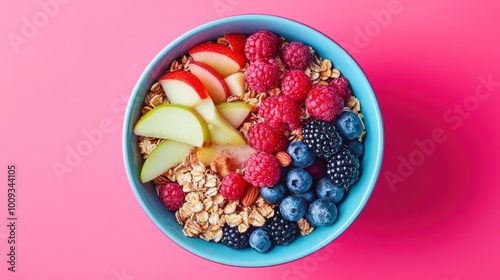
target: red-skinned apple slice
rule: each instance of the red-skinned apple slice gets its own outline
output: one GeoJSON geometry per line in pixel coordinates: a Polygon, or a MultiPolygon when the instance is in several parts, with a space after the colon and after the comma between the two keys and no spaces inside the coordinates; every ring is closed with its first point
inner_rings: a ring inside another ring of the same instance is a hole
{"type": "Polygon", "coordinates": [[[194,61],[200,61],[206,63],[224,77],[225,77],[238,71],[244,67],[246,63],[246,58],[235,51],[223,45],[209,42],[203,43],[192,48],[187,52],[190,54],[194,61]]]}
{"type": "Polygon", "coordinates": [[[228,43],[230,48],[238,53],[244,57],[245,57],[245,53],[244,51],[246,40],[246,39],[244,34],[234,33],[230,33],[225,35],[225,37],[228,43]]]}
{"type": "Polygon", "coordinates": [[[228,87],[224,79],[220,74],[207,64],[199,61],[190,61],[189,66],[190,72],[194,74],[202,82],[206,89],[209,95],[215,104],[225,102],[230,95],[228,87]]]}
{"type": "Polygon", "coordinates": [[[170,103],[186,105],[186,106],[193,107],[200,103],[204,99],[210,97],[203,83],[192,73],[187,71],[173,71],[165,74],[159,78],[159,82],[161,85],[170,103]]]}

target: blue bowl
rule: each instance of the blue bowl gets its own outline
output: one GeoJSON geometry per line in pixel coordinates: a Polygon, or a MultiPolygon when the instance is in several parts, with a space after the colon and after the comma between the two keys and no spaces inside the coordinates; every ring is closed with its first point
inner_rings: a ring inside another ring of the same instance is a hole
{"type": "Polygon", "coordinates": [[[195,28],[176,39],[167,46],[154,58],[141,75],[131,95],[125,115],[123,134],[123,148],[126,171],[133,190],[140,204],[157,227],[174,242],[195,255],[222,264],[246,267],[260,267],[280,264],[296,260],[315,252],[332,242],[352,224],[364,207],[374,188],[380,170],[383,151],[383,129],[381,116],[375,95],[367,78],[358,64],[344,49],[325,35],[310,27],[292,20],[276,16],[251,14],[229,17],[213,21],[195,28]],[[365,154],[361,165],[362,171],[359,181],[351,188],[345,201],[340,205],[338,219],[332,226],[316,229],[308,236],[299,238],[288,246],[279,246],[262,255],[251,249],[235,250],[214,242],[206,242],[198,238],[188,238],[181,232],[182,228],[176,221],[174,214],[166,209],[159,200],[156,194],[153,183],[144,184],[140,182],[139,176],[143,161],[137,146],[138,140],[131,130],[140,117],[144,99],[150,88],[169,67],[173,60],[186,53],[192,47],[203,42],[216,39],[226,33],[242,33],[249,34],[262,29],[267,29],[291,41],[300,41],[314,48],[319,56],[330,59],[335,67],[349,80],[354,93],[360,101],[367,131],[365,142],[365,154]]]}

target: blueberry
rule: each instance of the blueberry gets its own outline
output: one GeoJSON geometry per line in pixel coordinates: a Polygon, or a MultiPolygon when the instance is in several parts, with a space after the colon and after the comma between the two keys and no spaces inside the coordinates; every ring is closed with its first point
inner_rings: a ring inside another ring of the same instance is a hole
{"type": "Polygon", "coordinates": [[[294,193],[300,193],[305,192],[310,189],[310,188],[312,184],[312,178],[310,174],[308,172],[301,168],[294,168],[288,172],[286,180],[286,185],[289,190],[294,193]]]}
{"type": "Polygon", "coordinates": [[[303,168],[309,167],[309,166],[313,164],[316,158],[316,154],[310,150],[308,146],[304,142],[300,141],[293,141],[289,146],[287,150],[287,152],[290,156],[292,159],[292,165],[296,167],[303,168]]]}
{"type": "Polygon", "coordinates": [[[302,199],[306,200],[307,204],[309,204],[316,200],[318,198],[316,192],[313,188],[310,188],[309,190],[303,193],[291,193],[292,196],[297,197],[304,198],[302,199]]]}
{"type": "Polygon", "coordinates": [[[308,222],[314,227],[328,226],[333,224],[336,220],[338,215],[338,211],[336,206],[332,200],[324,198],[316,199],[312,204],[309,205],[307,212],[305,216],[308,222]]]}
{"type": "Polygon", "coordinates": [[[307,210],[307,202],[303,198],[291,196],[286,196],[281,202],[279,206],[279,209],[281,214],[286,220],[294,222],[297,221],[302,218],[305,214],[307,210]]]}
{"type": "Polygon", "coordinates": [[[286,186],[282,183],[278,183],[271,187],[264,187],[260,189],[260,194],[265,201],[272,204],[277,204],[282,200],[286,193],[286,186]]]}
{"type": "Polygon", "coordinates": [[[358,115],[350,111],[343,111],[341,115],[338,118],[336,122],[336,126],[338,129],[339,134],[343,137],[348,140],[352,140],[360,136],[362,132],[362,128],[363,126],[361,120],[358,115]]]}
{"type": "Polygon", "coordinates": [[[345,193],[345,189],[342,187],[333,183],[330,179],[325,177],[318,181],[316,185],[316,194],[317,194],[319,198],[324,198],[331,199],[334,203],[338,203],[343,197],[345,193]]]}
{"type": "Polygon", "coordinates": [[[364,153],[364,146],[362,142],[356,140],[352,140],[347,143],[347,147],[351,152],[354,155],[359,159],[360,159],[363,157],[364,153]]]}
{"type": "Polygon", "coordinates": [[[256,228],[251,234],[249,238],[249,241],[250,247],[260,253],[264,253],[270,250],[272,244],[269,233],[264,229],[262,228],[256,228]]]}

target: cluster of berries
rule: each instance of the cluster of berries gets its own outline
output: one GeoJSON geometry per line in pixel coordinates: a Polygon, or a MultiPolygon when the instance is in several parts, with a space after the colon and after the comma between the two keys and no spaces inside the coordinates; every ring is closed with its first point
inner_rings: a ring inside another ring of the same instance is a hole
{"type": "MultiPolygon", "coordinates": [[[[359,175],[359,160],[362,154],[358,154],[359,157],[352,155],[358,151],[351,151],[348,146],[342,146],[341,141],[335,142],[338,147],[331,146],[330,149],[339,150],[332,158],[324,159],[324,153],[315,151],[302,141],[295,141],[290,144],[286,151],[290,156],[292,161],[290,166],[280,168],[280,175],[278,181],[273,185],[260,188],[260,194],[265,201],[276,206],[274,216],[268,220],[263,227],[254,227],[241,234],[236,228],[225,226],[222,243],[229,247],[240,249],[250,247],[261,253],[268,252],[274,245],[287,245],[294,241],[299,235],[298,220],[305,218],[312,227],[320,227],[332,225],[338,217],[338,205],[345,199],[348,187],[355,183],[359,175]]],[[[345,127],[336,124],[332,133],[339,135],[336,130],[345,131],[345,127]]],[[[316,126],[325,124],[321,121],[314,121],[316,126]]]]}
{"type": "MultiPolygon", "coordinates": [[[[288,245],[297,238],[299,231],[297,223],[300,219],[306,219],[311,226],[318,227],[331,225],[336,221],[338,214],[337,206],[344,198],[347,191],[360,177],[360,162],[364,153],[364,147],[361,141],[364,126],[362,121],[358,115],[343,108],[353,95],[346,77],[332,78],[327,85],[313,84],[305,71],[311,60],[311,49],[301,42],[291,42],[281,46],[278,36],[266,29],[254,33],[247,38],[244,48],[244,53],[249,63],[244,78],[251,89],[260,92],[267,92],[276,87],[280,87],[281,95],[269,97],[261,103],[257,113],[264,121],[252,125],[248,132],[248,142],[257,152],[251,155],[245,164],[243,174],[233,172],[224,177],[219,192],[225,198],[232,201],[241,199],[249,185],[260,187],[260,194],[265,201],[276,206],[274,216],[268,219],[263,227],[252,227],[242,234],[235,228],[224,225],[222,243],[229,247],[240,249],[250,247],[261,253],[267,252],[275,245],[288,245]],[[292,161],[290,166],[281,166],[275,155],[284,151],[289,154],[292,161]],[[284,132],[301,129],[303,140],[290,142],[284,132]],[[309,118],[302,124],[300,108],[304,108],[309,118]]],[[[167,183],[159,189],[159,196],[165,206],[170,210],[174,211],[183,205],[184,199],[182,188],[174,183],[167,183]]]]}
{"type": "Polygon", "coordinates": [[[311,52],[308,46],[300,42],[293,41],[280,48],[278,36],[267,30],[263,30],[254,33],[247,38],[244,50],[246,56],[250,63],[246,73],[246,80],[251,89],[261,92],[268,91],[274,87],[280,86],[281,94],[264,100],[257,111],[264,122],[255,124],[250,128],[248,136],[249,144],[260,152],[247,162],[245,176],[248,182],[260,187],[273,185],[276,181],[278,170],[276,162],[271,159],[273,153],[285,150],[289,144],[283,132],[288,129],[293,130],[301,128],[305,143],[319,156],[327,160],[329,177],[347,188],[357,179],[357,173],[353,171],[347,175],[343,167],[348,164],[352,165],[357,170],[359,162],[350,159],[348,152],[340,149],[349,146],[358,157],[363,151],[362,143],[356,139],[361,135],[363,128],[362,122],[358,115],[348,111],[343,111],[344,106],[353,95],[346,77],[340,77],[330,80],[328,85],[317,84],[313,85],[304,70],[309,64],[311,60],[311,52]],[[301,125],[300,107],[305,107],[307,113],[313,121],[301,125]],[[280,81],[280,68],[277,61],[281,61],[285,69],[280,81]],[[341,135],[335,130],[338,126],[341,135]]]}

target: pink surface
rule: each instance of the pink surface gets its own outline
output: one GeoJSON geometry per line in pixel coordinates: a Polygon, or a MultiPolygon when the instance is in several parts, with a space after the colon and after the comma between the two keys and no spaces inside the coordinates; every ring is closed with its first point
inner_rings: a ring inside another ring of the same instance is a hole
{"type": "Polygon", "coordinates": [[[0,178],[4,181],[0,195],[0,279],[103,279],[107,280],[184,279],[494,279],[500,279],[500,220],[499,125],[500,83],[500,40],[498,11],[500,7],[496,1],[434,1],[388,0],[366,1],[307,1],[309,8],[292,1],[235,0],[193,1],[174,3],[170,1],[111,1],[30,0],[0,2],[0,41],[1,89],[0,116],[2,131],[0,150],[0,178]],[[288,264],[262,269],[235,268],[217,264],[196,257],[170,241],[149,221],[130,189],[122,162],[121,131],[124,108],[136,80],[155,54],[173,39],[197,25],[220,17],[246,13],[268,13],[292,18],[322,31],[346,47],[364,68],[373,85],[381,106],[386,133],[386,147],[381,174],[372,197],[356,222],[336,241],[316,254],[288,264]],[[7,202],[7,167],[16,164],[16,272],[8,272],[9,236],[7,202]]]}

